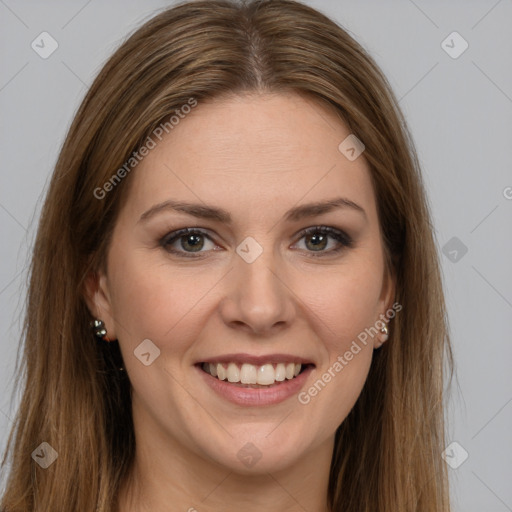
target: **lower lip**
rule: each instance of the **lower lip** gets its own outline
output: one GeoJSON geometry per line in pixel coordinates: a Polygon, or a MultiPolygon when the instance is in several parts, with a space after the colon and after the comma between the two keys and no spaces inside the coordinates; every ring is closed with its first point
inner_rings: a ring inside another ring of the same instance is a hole
{"type": "Polygon", "coordinates": [[[294,395],[298,394],[300,390],[304,385],[314,366],[309,366],[297,376],[292,379],[283,381],[269,388],[246,388],[230,383],[226,381],[222,381],[206,372],[196,365],[195,367],[202,377],[207,385],[218,394],[229,401],[238,405],[247,406],[261,406],[277,404],[284,401],[294,395]]]}

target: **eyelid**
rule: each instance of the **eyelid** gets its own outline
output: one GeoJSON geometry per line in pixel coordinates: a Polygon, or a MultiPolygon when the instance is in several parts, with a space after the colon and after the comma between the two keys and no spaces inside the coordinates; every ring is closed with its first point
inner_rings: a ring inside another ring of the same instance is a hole
{"type": "Polygon", "coordinates": [[[190,227],[186,227],[169,232],[160,239],[161,243],[166,243],[172,240],[178,239],[182,236],[189,234],[201,234],[205,236],[211,240],[211,238],[206,230],[202,228],[190,227]]]}
{"type": "Polygon", "coordinates": [[[163,236],[158,242],[160,246],[164,248],[168,253],[190,258],[201,258],[203,254],[210,252],[208,251],[189,252],[185,251],[180,251],[172,249],[168,249],[165,247],[177,241],[182,237],[188,234],[199,234],[210,240],[213,244],[218,245],[215,242],[205,229],[194,227],[187,227],[172,231],[163,236]]]}
{"type": "Polygon", "coordinates": [[[338,242],[338,247],[325,251],[303,251],[312,257],[327,257],[335,255],[349,248],[352,248],[354,244],[354,240],[343,230],[329,226],[323,225],[314,225],[316,226],[311,226],[302,230],[297,233],[298,238],[297,243],[310,233],[317,233],[326,234],[338,242]]]}
{"type": "Polygon", "coordinates": [[[340,241],[348,246],[353,245],[353,239],[343,230],[329,226],[325,225],[315,225],[303,229],[298,232],[295,236],[300,236],[300,238],[311,233],[315,233],[319,232],[325,234],[331,235],[333,238],[338,239],[338,238],[343,239],[340,241]]]}

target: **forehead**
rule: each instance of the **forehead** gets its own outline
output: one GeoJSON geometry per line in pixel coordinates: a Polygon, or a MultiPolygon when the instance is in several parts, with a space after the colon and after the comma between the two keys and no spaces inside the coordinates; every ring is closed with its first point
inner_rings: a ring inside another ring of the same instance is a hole
{"type": "Polygon", "coordinates": [[[353,161],[348,160],[337,147],[351,132],[334,112],[312,100],[296,94],[252,94],[211,100],[197,105],[190,113],[183,117],[161,141],[155,138],[156,145],[134,170],[128,201],[132,209],[140,213],[151,205],[171,198],[205,202],[234,210],[238,208],[272,210],[281,205],[298,204],[303,197],[305,202],[315,201],[342,195],[366,205],[366,209],[373,209],[374,198],[368,166],[363,155],[353,161]]]}

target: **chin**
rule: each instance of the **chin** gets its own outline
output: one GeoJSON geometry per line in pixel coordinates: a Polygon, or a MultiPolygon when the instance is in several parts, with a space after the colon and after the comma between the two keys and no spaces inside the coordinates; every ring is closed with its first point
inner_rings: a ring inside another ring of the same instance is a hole
{"type": "Polygon", "coordinates": [[[218,444],[212,451],[211,439],[203,439],[202,444],[206,449],[203,454],[208,454],[208,458],[231,471],[240,474],[250,474],[254,475],[285,470],[297,463],[300,458],[305,456],[306,439],[306,433],[290,436],[288,424],[281,432],[277,432],[281,427],[276,427],[276,423],[270,424],[255,424],[254,433],[244,425],[243,433],[228,435],[224,436],[224,443],[218,444]]]}

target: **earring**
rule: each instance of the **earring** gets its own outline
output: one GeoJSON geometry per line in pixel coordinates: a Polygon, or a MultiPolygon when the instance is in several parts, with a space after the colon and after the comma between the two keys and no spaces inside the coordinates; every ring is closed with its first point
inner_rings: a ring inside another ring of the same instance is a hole
{"type": "MultiPolygon", "coordinates": [[[[107,333],[104,322],[102,320],[98,319],[94,319],[94,320],[90,322],[90,324],[92,328],[94,333],[98,338],[103,339],[104,339],[107,333]]],[[[104,340],[106,341],[110,341],[108,338],[104,340]]]]}
{"type": "Polygon", "coordinates": [[[380,336],[380,340],[375,348],[376,349],[380,348],[384,343],[384,342],[388,340],[389,335],[389,331],[387,325],[384,325],[382,329],[380,330],[381,334],[380,336]]]}
{"type": "MultiPolygon", "coordinates": [[[[94,320],[90,322],[90,327],[91,326],[95,335],[99,338],[107,342],[109,342],[114,341],[106,337],[107,331],[105,325],[103,321],[99,319],[94,319],[94,320]]],[[[119,371],[124,371],[124,367],[118,367],[119,371]]]]}

